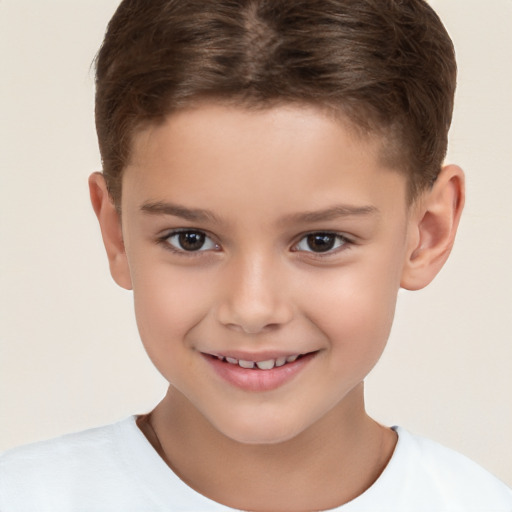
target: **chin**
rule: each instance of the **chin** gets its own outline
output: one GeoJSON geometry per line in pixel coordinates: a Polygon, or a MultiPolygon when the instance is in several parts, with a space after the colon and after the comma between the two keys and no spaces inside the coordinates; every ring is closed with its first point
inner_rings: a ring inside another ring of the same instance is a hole
{"type": "Polygon", "coordinates": [[[303,431],[292,422],[293,418],[271,418],[266,421],[250,421],[244,420],[240,421],[240,418],[233,418],[234,421],[224,422],[213,426],[225,436],[234,441],[242,444],[257,445],[272,445],[282,443],[291,440],[303,431]]]}
{"type": "Polygon", "coordinates": [[[274,445],[286,442],[296,437],[297,433],[284,432],[269,432],[268,430],[264,432],[256,431],[237,432],[232,435],[229,433],[225,433],[229,438],[241,444],[254,445],[274,445]]]}

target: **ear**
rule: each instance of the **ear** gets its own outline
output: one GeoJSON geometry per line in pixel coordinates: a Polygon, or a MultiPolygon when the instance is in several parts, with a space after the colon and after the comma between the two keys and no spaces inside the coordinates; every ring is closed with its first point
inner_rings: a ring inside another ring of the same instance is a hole
{"type": "Polygon", "coordinates": [[[99,222],[103,240],[109,261],[110,271],[113,278],[118,285],[128,290],[132,289],[131,276],[124,244],[120,216],[107,189],[104,177],[101,173],[93,173],[89,178],[89,184],[90,196],[93,208],[99,222]]]}
{"type": "Polygon", "coordinates": [[[443,168],[432,188],[423,195],[411,206],[412,210],[408,234],[409,244],[401,281],[401,287],[410,290],[418,290],[429,284],[441,269],[451,252],[463,207],[465,195],[464,182],[464,174],[460,166],[450,165],[443,168]]]}

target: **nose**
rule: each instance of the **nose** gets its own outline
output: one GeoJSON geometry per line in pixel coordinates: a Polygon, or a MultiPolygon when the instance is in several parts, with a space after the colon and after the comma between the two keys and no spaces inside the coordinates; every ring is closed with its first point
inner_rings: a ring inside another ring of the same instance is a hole
{"type": "Polygon", "coordinates": [[[289,291],[286,285],[286,279],[278,264],[270,258],[254,256],[250,257],[239,258],[229,263],[225,269],[222,294],[217,309],[217,317],[219,322],[225,326],[249,334],[256,334],[280,327],[286,324],[292,319],[293,313],[292,305],[289,299],[289,291]]]}

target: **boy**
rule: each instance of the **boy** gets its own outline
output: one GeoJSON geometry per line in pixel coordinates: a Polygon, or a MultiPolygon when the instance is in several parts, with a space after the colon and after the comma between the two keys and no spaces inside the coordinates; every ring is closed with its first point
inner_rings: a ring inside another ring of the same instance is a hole
{"type": "Polygon", "coordinates": [[[463,173],[457,166],[442,166],[455,86],[455,65],[452,45],[437,16],[422,1],[207,1],[125,0],[114,15],[98,58],[96,117],[104,170],[90,178],[91,199],[101,227],[113,277],[124,288],[133,289],[138,325],[147,353],[170,384],[168,395],[151,413],[110,426],[12,452],[3,458],[0,510],[328,510],[512,510],[512,495],[505,486],[464,458],[399,428],[387,429],[366,416],[362,382],[379,357],[388,339],[398,288],[421,289],[433,279],[450,253],[464,200],[463,173]]]}

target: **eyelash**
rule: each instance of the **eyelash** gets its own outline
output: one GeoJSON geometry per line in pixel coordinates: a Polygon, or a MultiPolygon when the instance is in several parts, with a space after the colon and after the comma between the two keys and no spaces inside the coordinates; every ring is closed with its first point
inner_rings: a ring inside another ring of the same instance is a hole
{"type": "MultiPolygon", "coordinates": [[[[216,242],[205,232],[201,230],[191,229],[181,229],[167,233],[156,241],[172,252],[181,256],[192,257],[200,256],[204,253],[212,250],[216,252],[220,251],[220,245],[216,242]],[[203,245],[197,250],[187,250],[183,248],[179,248],[171,244],[170,239],[174,237],[178,237],[183,234],[192,235],[198,235],[209,241],[214,247],[203,249],[203,245]]],[[[301,237],[292,247],[292,252],[299,252],[308,254],[308,257],[321,258],[325,258],[349,249],[355,243],[344,235],[335,232],[327,231],[313,231],[303,234],[301,237]],[[315,237],[334,237],[334,246],[325,251],[320,251],[316,252],[311,250],[296,249],[305,239],[307,243],[308,237],[315,237]]]]}
{"type": "Polygon", "coordinates": [[[193,229],[179,229],[166,234],[158,239],[156,242],[164,246],[164,248],[180,256],[193,257],[201,256],[205,252],[212,250],[216,251],[220,250],[220,245],[213,240],[208,234],[201,230],[193,229]],[[215,247],[202,250],[202,246],[199,250],[187,250],[173,246],[169,240],[174,237],[177,237],[186,234],[190,235],[192,234],[201,236],[210,241],[215,247]]]}
{"type": "Polygon", "coordinates": [[[327,231],[314,231],[302,235],[298,242],[293,245],[293,252],[301,252],[306,253],[308,257],[319,258],[326,258],[335,255],[342,251],[348,250],[354,243],[354,242],[344,235],[335,232],[327,231]],[[323,239],[330,237],[334,246],[329,248],[325,251],[302,250],[300,249],[296,249],[304,240],[308,244],[308,238],[315,237],[323,239]]]}

